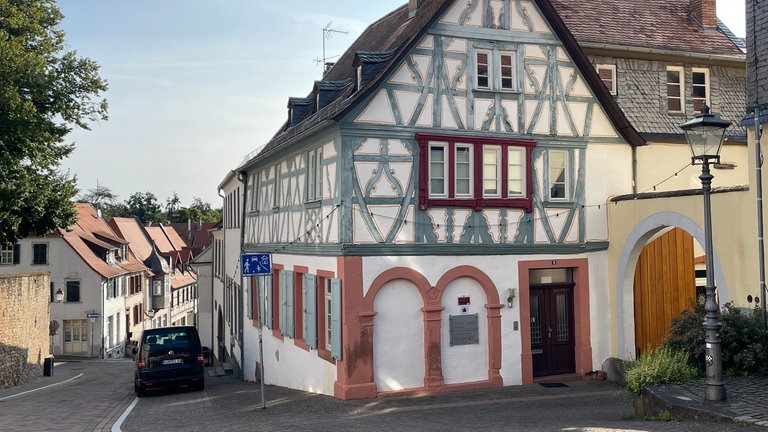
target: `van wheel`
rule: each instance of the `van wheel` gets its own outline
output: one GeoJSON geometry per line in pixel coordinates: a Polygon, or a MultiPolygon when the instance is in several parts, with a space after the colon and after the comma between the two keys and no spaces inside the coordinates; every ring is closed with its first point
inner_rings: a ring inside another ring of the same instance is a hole
{"type": "Polygon", "coordinates": [[[139,385],[138,382],[135,382],[134,387],[135,393],[137,397],[144,397],[146,394],[146,390],[142,387],[144,386],[139,385]]]}

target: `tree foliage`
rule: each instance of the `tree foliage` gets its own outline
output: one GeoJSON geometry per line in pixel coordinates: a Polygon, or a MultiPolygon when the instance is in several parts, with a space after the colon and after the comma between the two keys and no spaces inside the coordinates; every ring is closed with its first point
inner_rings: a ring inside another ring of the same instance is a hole
{"type": "Polygon", "coordinates": [[[44,233],[73,224],[76,216],[72,199],[76,194],[75,178],[58,170],[61,160],[72,152],[74,145],[65,143],[64,138],[75,126],[88,129],[88,123],[100,119],[107,120],[107,102],[99,96],[108,89],[106,82],[99,77],[97,64],[86,58],[78,57],[75,51],[64,51],[64,32],[58,28],[63,17],[54,0],[0,0],[0,244],[14,241],[31,233],[44,233]]]}
{"type": "Polygon", "coordinates": [[[136,192],[129,197],[125,204],[125,210],[128,216],[132,216],[138,218],[143,224],[154,223],[161,223],[165,221],[165,216],[159,203],[155,195],[150,192],[136,192]]]}
{"type": "Polygon", "coordinates": [[[94,189],[89,189],[87,193],[81,195],[78,200],[90,203],[102,212],[103,217],[108,220],[113,217],[137,217],[143,224],[168,222],[175,223],[184,223],[188,221],[201,222],[216,222],[222,219],[222,210],[212,208],[211,204],[203,201],[200,197],[195,197],[189,207],[183,207],[177,193],[166,199],[164,211],[155,194],[148,192],[136,192],[123,202],[118,202],[117,197],[108,186],[99,185],[94,189]]]}

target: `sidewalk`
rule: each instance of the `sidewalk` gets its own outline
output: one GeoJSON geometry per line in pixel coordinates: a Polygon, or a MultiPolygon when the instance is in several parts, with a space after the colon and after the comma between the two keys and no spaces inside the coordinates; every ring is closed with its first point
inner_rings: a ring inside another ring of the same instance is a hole
{"type": "Polygon", "coordinates": [[[680,417],[685,419],[711,421],[727,421],[750,424],[768,427],[768,377],[759,377],[755,378],[725,378],[725,384],[727,400],[720,402],[704,401],[705,387],[704,381],[700,381],[676,385],[655,386],[647,388],[644,394],[648,403],[647,407],[656,412],[666,410],[674,416],[680,417]]]}
{"type": "Polygon", "coordinates": [[[77,378],[82,373],[76,369],[56,367],[60,364],[65,362],[70,363],[74,363],[86,361],[102,361],[101,359],[74,357],[56,357],[54,361],[54,367],[53,376],[41,376],[29,382],[19,386],[8,388],[0,389],[0,402],[25,394],[31,393],[44,388],[57,385],[77,378]]]}

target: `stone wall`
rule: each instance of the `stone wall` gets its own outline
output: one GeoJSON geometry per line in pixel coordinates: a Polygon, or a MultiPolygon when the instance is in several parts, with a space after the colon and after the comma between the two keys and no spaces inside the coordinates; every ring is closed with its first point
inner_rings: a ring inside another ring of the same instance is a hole
{"type": "Polygon", "coordinates": [[[50,273],[22,273],[14,274],[0,275],[0,389],[20,385],[42,376],[44,359],[49,355],[50,344],[49,333],[49,321],[50,273]]]}

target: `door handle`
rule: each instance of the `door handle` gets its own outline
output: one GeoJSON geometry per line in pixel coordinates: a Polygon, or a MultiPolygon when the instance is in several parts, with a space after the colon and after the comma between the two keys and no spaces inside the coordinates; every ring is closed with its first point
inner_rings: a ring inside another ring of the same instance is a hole
{"type": "Polygon", "coordinates": [[[552,331],[551,327],[548,326],[547,333],[547,337],[550,338],[551,336],[552,331]]]}

